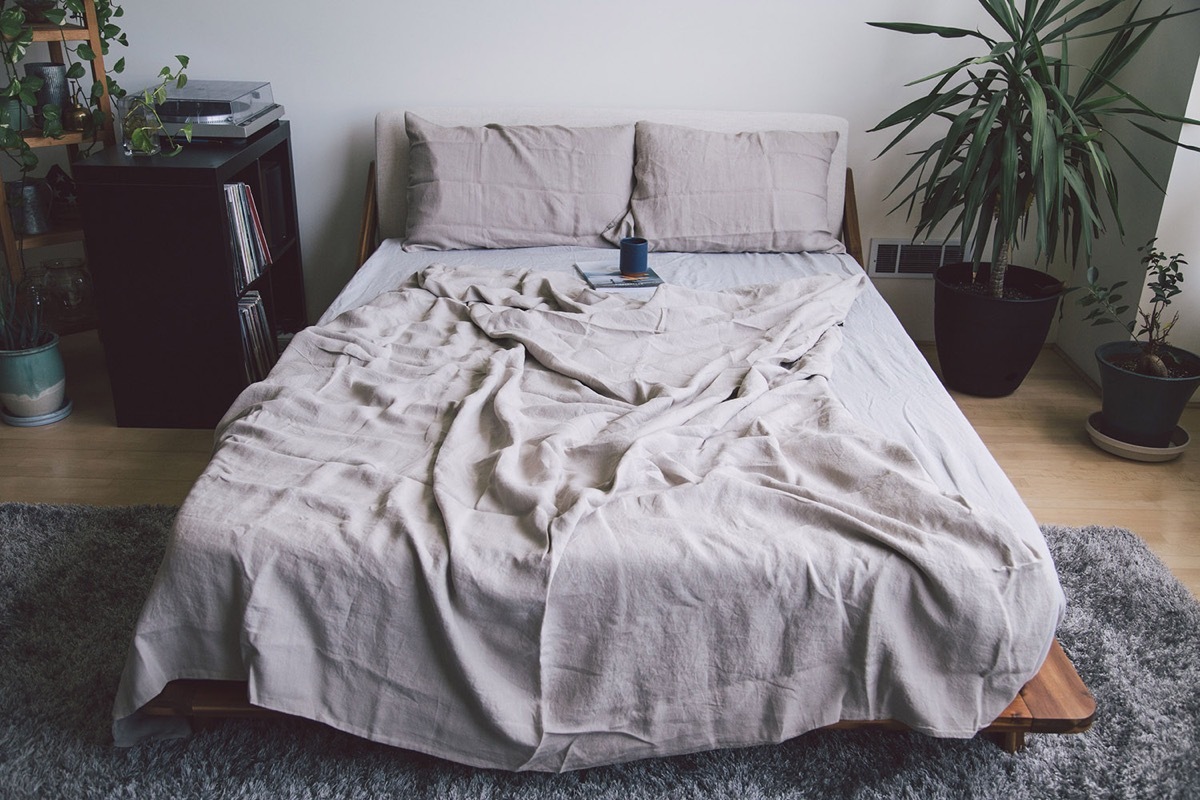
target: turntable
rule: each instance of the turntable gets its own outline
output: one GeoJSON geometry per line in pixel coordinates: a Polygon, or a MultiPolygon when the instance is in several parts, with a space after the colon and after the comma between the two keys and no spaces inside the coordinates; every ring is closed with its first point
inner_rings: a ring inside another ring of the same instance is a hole
{"type": "Polygon", "coordinates": [[[181,88],[167,88],[167,99],[156,107],[166,134],[173,136],[181,132],[185,125],[192,124],[192,138],[237,139],[248,138],[283,116],[284,106],[274,103],[270,82],[197,80],[188,82],[181,88]]]}

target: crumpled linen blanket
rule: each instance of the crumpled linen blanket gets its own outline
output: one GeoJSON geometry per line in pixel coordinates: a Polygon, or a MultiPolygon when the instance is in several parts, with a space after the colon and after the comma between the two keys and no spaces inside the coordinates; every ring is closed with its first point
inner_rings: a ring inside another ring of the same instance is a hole
{"type": "Polygon", "coordinates": [[[573,275],[432,266],[372,303],[298,335],[268,379],[245,390],[221,423],[214,457],[179,513],[168,552],[138,625],[114,711],[117,742],[138,738],[135,711],[173,678],[249,679],[252,702],[385,742],[473,765],[514,770],[567,770],[633,759],[777,741],[841,720],[895,719],[935,736],[969,736],[994,719],[1040,666],[1063,608],[1054,565],[997,519],[939,491],[908,452],[848,415],[826,388],[846,315],[864,279],[827,276],[717,293],[664,285],[645,301],[591,291],[573,275]]]}

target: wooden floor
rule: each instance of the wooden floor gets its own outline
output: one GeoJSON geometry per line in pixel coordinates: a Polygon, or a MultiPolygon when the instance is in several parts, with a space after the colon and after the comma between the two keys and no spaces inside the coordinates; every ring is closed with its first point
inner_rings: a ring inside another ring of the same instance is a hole
{"type": "MultiPolygon", "coordinates": [[[[1056,353],[1047,349],[1022,387],[1009,398],[990,399],[956,396],[957,401],[1040,522],[1078,526],[1092,524],[1121,526],[1139,533],[1195,595],[1200,596],[1200,444],[1175,461],[1158,464],[1135,463],[1104,453],[1090,443],[1083,427],[1086,417],[1100,407],[1097,393],[1056,353]]],[[[65,421],[40,428],[24,429],[0,425],[0,501],[117,505],[151,503],[179,504],[206,462],[211,448],[212,431],[116,428],[100,344],[94,331],[65,337],[62,345],[74,411],[65,421]]],[[[1180,424],[1195,435],[1200,434],[1200,409],[1190,407],[1180,424]]]]}
{"type": "Polygon", "coordinates": [[[0,424],[0,501],[90,504],[94,505],[179,504],[205,465],[211,452],[213,434],[207,430],[145,429],[117,428],[102,350],[95,330],[63,337],[60,342],[67,374],[67,395],[73,404],[72,414],[61,422],[37,428],[20,428],[0,424]]]}
{"type": "MultiPolygon", "coordinates": [[[[980,398],[951,393],[1039,522],[1074,526],[1103,525],[1123,527],[1138,533],[1194,595],[1200,598],[1200,444],[1195,443],[1175,461],[1159,463],[1133,462],[1101,451],[1091,443],[1084,427],[1087,416],[1101,408],[1099,395],[1058,352],[1048,349],[1042,353],[1029,377],[1014,394],[1006,398],[980,398]]],[[[1195,436],[1200,434],[1200,409],[1193,405],[1187,408],[1179,424],[1195,436]]],[[[931,348],[922,348],[936,367],[936,357],[931,348]]]]}

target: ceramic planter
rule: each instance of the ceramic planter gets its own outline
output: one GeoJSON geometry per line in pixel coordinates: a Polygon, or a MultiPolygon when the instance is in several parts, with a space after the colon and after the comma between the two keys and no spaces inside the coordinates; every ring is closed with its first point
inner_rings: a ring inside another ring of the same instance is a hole
{"type": "MultiPolygon", "coordinates": [[[[1113,438],[1132,445],[1160,448],[1169,446],[1183,410],[1200,383],[1200,377],[1167,378],[1145,375],[1117,366],[1110,361],[1110,357],[1136,354],[1141,351],[1140,345],[1132,340],[1102,344],[1095,352],[1101,379],[1103,432],[1113,438]]],[[[1166,346],[1166,350],[1200,371],[1200,357],[1182,349],[1166,346]]]]}
{"type": "Polygon", "coordinates": [[[10,416],[16,420],[25,419],[50,417],[65,407],[65,372],[59,348],[59,337],[54,333],[48,343],[35,347],[17,351],[0,350],[0,403],[6,422],[10,416]]]}
{"type": "Polygon", "coordinates": [[[52,230],[50,212],[53,196],[53,189],[45,179],[29,179],[24,181],[17,180],[5,184],[6,199],[14,232],[19,235],[30,236],[48,233],[52,230]]]}
{"type": "Polygon", "coordinates": [[[40,79],[44,82],[35,94],[37,102],[33,110],[36,125],[40,128],[44,123],[43,107],[49,105],[60,111],[69,98],[68,90],[67,65],[53,62],[29,62],[24,64],[24,70],[27,77],[40,79]]]}
{"type": "MultiPolygon", "coordinates": [[[[1016,390],[1031,369],[1044,344],[1062,293],[1062,283],[1043,272],[1013,265],[1008,266],[1006,284],[1028,295],[1030,299],[1001,299],[961,288],[970,281],[971,263],[945,265],[935,273],[934,325],[936,345],[943,381],[949,388],[976,396],[993,397],[1006,396],[1016,390]]],[[[981,280],[985,284],[990,264],[980,266],[981,280]]]]}

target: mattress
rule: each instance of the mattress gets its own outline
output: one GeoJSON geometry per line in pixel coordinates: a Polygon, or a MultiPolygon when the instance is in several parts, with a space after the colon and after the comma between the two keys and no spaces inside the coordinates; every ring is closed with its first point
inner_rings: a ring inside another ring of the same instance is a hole
{"type": "Polygon", "coordinates": [[[380,741],[479,766],[559,771],[641,758],[776,741],[843,719],[898,719],[935,736],[967,736],[990,723],[1042,663],[1064,603],[1044,540],[1026,507],[854,260],[837,254],[650,255],[667,287],[602,296],[585,290],[574,265],[614,262],[615,250],[577,248],[408,254],[390,240],[367,262],[314,327],[300,334],[266,382],[248,388],[219,426],[216,453],[182,509],[133,644],[114,711],[116,739],[126,744],[161,733],[135,713],[172,678],[248,679],[252,702],[380,741]]]}

